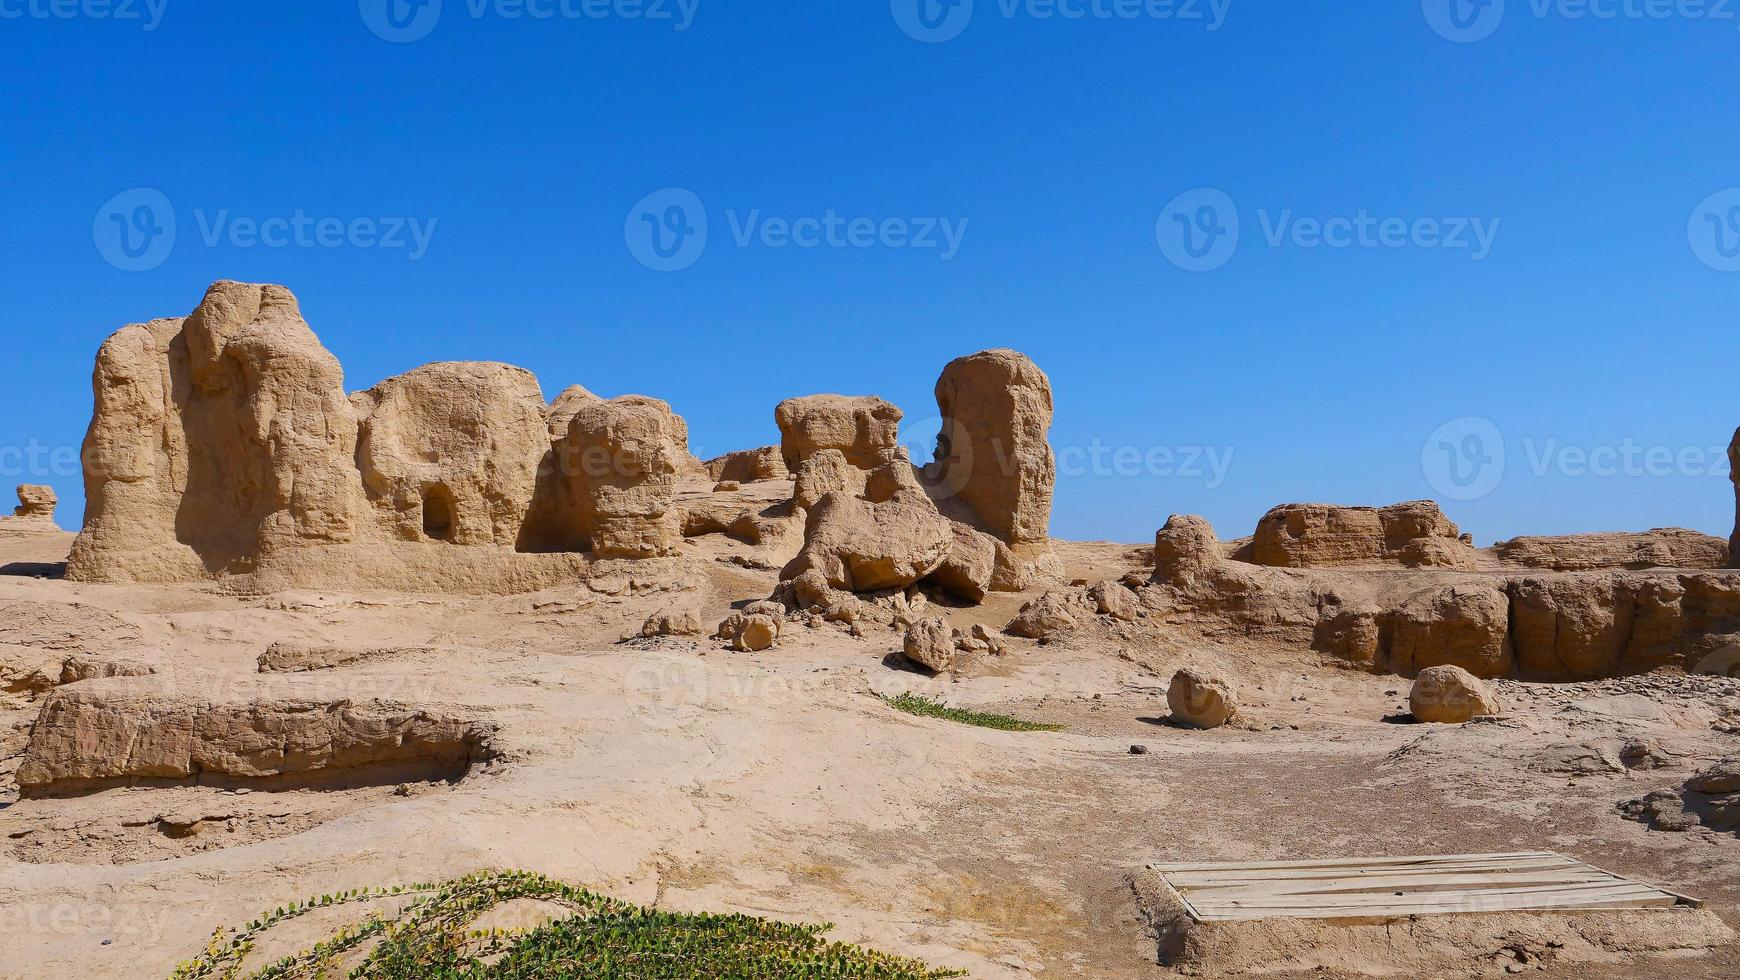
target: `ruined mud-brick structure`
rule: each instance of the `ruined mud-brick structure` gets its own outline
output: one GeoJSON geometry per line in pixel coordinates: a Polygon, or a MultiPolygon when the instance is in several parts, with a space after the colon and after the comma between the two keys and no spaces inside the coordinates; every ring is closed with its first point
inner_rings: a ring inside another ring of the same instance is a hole
{"type": "Polygon", "coordinates": [[[925,579],[972,599],[992,588],[1017,588],[1044,565],[1054,466],[1045,435],[1051,419],[1050,383],[1033,363],[1015,352],[992,351],[960,359],[947,367],[936,391],[949,437],[938,461],[918,469],[898,446],[899,409],[879,399],[812,396],[779,405],[780,445],[701,463],[689,453],[686,423],[663,401],[638,395],[604,400],[576,385],[548,404],[530,372],[495,363],[435,363],[348,395],[340,365],[304,321],[294,296],[282,286],[218,282],[189,316],[127,326],[102,345],[94,372],[94,412],[84,451],[88,511],[67,568],[70,579],[108,582],[179,582],[218,579],[255,591],[296,587],[497,593],[532,590],[586,576],[598,561],[662,559],[680,553],[685,536],[725,532],[794,565],[791,578],[814,569],[831,589],[899,588],[925,579]],[[766,491],[740,500],[724,490],[770,480],[789,486],[769,508],[766,491]],[[684,485],[717,482],[720,493],[684,494],[684,485]]]}

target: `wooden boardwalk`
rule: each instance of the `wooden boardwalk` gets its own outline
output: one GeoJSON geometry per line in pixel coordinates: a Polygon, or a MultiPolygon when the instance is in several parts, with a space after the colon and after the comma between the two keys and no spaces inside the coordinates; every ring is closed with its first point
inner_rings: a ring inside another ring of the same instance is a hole
{"type": "Polygon", "coordinates": [[[1541,910],[1664,908],[1700,904],[1697,900],[1616,875],[1553,852],[1532,851],[1495,854],[1448,855],[1307,861],[1151,864],[1199,921],[1227,921],[1281,918],[1388,918],[1459,913],[1541,910]]]}

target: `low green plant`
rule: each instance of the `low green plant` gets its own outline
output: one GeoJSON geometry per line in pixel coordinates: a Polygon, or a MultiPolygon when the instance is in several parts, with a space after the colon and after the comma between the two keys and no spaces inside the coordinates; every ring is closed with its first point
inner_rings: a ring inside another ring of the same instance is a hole
{"type": "Polygon", "coordinates": [[[170,980],[416,980],[804,980],[859,977],[863,980],[931,980],[965,974],[933,969],[923,963],[822,939],[832,926],[793,925],[749,916],[669,913],[623,902],[524,871],[487,871],[445,883],[355,890],[283,906],[237,929],[219,929],[201,955],[177,968],[170,980]],[[397,897],[406,899],[395,914],[379,908],[304,951],[243,973],[244,964],[267,930],[312,911],[397,897]],[[472,929],[480,915],[504,903],[525,898],[562,907],[573,914],[526,930],[472,929]],[[375,944],[352,970],[341,975],[337,964],[370,942],[375,944]]]}
{"type": "Polygon", "coordinates": [[[1062,726],[1032,722],[1006,715],[976,712],[949,707],[939,701],[930,699],[908,691],[895,697],[879,696],[888,704],[898,710],[915,716],[938,718],[979,727],[1016,732],[1052,732],[1064,730],[1062,726]]]}

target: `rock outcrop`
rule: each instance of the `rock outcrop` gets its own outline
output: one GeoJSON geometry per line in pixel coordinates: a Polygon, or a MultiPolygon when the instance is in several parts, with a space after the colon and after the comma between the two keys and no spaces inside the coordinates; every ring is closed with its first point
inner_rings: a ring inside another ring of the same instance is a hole
{"type": "Polygon", "coordinates": [[[1729,559],[1729,543],[1719,538],[1686,529],[1668,528],[1639,533],[1609,533],[1556,536],[1526,536],[1496,543],[1492,551],[1503,563],[1560,571],[1583,571],[1613,569],[1677,568],[1684,569],[1719,569],[1727,566],[1729,559]]]}
{"type": "Polygon", "coordinates": [[[704,464],[710,477],[716,481],[730,481],[742,484],[771,480],[786,479],[791,475],[785,464],[780,446],[770,446],[755,449],[733,452],[708,461],[704,464]]]}
{"type": "Polygon", "coordinates": [[[1480,716],[1498,715],[1502,710],[1500,703],[1489,687],[1474,675],[1459,667],[1445,665],[1427,668],[1419,673],[1410,690],[1409,699],[1410,710],[1415,719],[1422,722],[1460,724],[1480,716]]]}
{"type": "Polygon", "coordinates": [[[1517,668],[1508,631],[1510,599],[1499,589],[1474,586],[1445,586],[1418,592],[1404,599],[1389,617],[1391,635],[1387,661],[1392,670],[1408,675],[1428,668],[1446,665],[1460,667],[1479,677],[1513,676],[1517,668]]]}
{"type": "Polygon", "coordinates": [[[58,500],[55,492],[50,486],[25,484],[17,486],[17,495],[20,503],[11,517],[0,516],[0,530],[15,532],[58,531],[54,521],[58,500]]]}
{"type": "Polygon", "coordinates": [[[490,593],[528,591],[587,576],[592,560],[670,555],[680,541],[680,518],[671,502],[676,477],[705,472],[689,453],[687,425],[661,401],[633,396],[606,401],[575,385],[546,407],[535,377],[508,365],[464,362],[427,365],[347,398],[340,366],[304,321],[295,298],[284,287],[219,282],[189,317],[127,326],[102,345],[94,377],[95,412],[85,443],[87,519],[68,564],[67,577],[79,581],[162,582],[228,579],[237,589],[363,588],[490,593]]]}
{"type": "Polygon", "coordinates": [[[929,481],[968,505],[988,532],[1011,546],[1047,546],[1056,471],[1055,458],[1047,438],[1053,415],[1053,396],[1049,379],[1029,358],[1012,350],[990,350],[960,358],[945,366],[934,390],[943,425],[929,481]]]}
{"type": "Polygon", "coordinates": [[[781,451],[787,471],[799,473],[804,462],[817,452],[830,449],[839,451],[852,466],[864,470],[871,470],[890,463],[895,457],[898,446],[898,427],[903,415],[899,408],[878,397],[853,397],[837,395],[814,395],[786,400],[777,406],[775,416],[781,435],[781,451]]]}
{"type": "Polygon", "coordinates": [[[181,692],[160,677],[98,682],[57,689],[44,703],[16,776],[22,793],[32,798],[77,793],[114,785],[195,783],[218,785],[264,784],[268,788],[459,777],[473,764],[492,758],[493,726],[390,702],[334,702],[296,697],[221,702],[181,692]]]}
{"type": "Polygon", "coordinates": [[[601,400],[578,408],[572,420],[565,443],[557,455],[568,463],[566,474],[570,494],[577,503],[578,530],[599,557],[642,558],[671,554],[682,541],[681,514],[674,505],[676,480],[687,453],[687,428],[666,403],[648,397],[630,396],[606,402],[601,400]]]}
{"type": "Polygon", "coordinates": [[[1473,562],[1472,547],[1462,539],[1460,531],[1432,501],[1414,501],[1382,508],[1350,507],[1322,504],[1285,504],[1272,509],[1259,521],[1251,546],[1252,561],[1263,566],[1297,568],[1351,566],[1385,563],[1414,567],[1463,567],[1473,562]]]}
{"type": "Polygon", "coordinates": [[[804,548],[782,572],[782,580],[790,581],[814,570],[829,588],[855,592],[907,588],[937,571],[951,554],[955,539],[953,529],[922,492],[907,491],[879,503],[837,492],[824,495],[808,516],[804,548]]]}
{"type": "Polygon", "coordinates": [[[514,547],[532,505],[540,466],[550,449],[546,408],[539,385],[530,372],[499,363],[444,363],[429,365],[388,380],[351,398],[360,425],[356,459],[367,495],[390,534],[402,540],[514,547]]]}

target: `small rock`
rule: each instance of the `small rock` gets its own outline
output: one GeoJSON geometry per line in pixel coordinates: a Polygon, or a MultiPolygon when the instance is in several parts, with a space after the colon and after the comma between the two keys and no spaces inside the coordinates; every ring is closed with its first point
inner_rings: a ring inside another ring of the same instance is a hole
{"type": "Polygon", "coordinates": [[[1190,727],[1209,729],[1220,727],[1232,719],[1238,711],[1235,689],[1230,681],[1218,675],[1194,667],[1186,667],[1175,674],[1168,688],[1168,703],[1174,722],[1190,727]]]}
{"type": "Polygon", "coordinates": [[[1148,747],[1140,744],[1135,744],[1130,746],[1129,750],[1129,754],[1134,755],[1145,755],[1149,753],[1148,747]]]}

